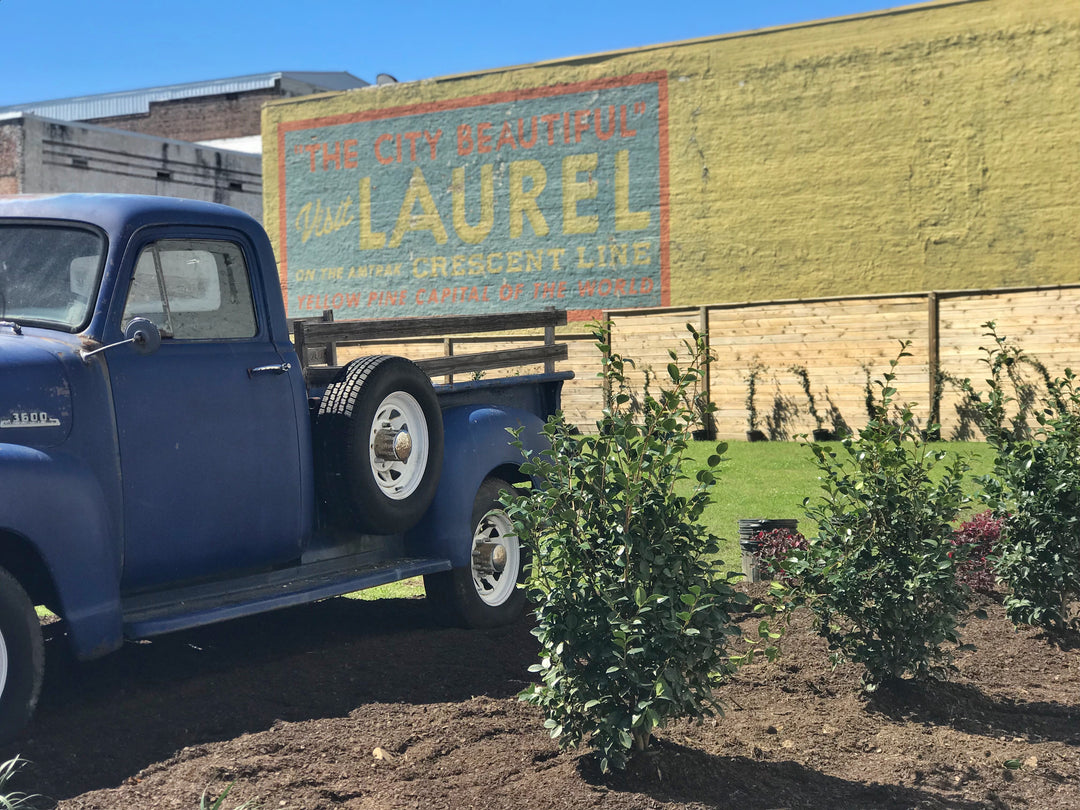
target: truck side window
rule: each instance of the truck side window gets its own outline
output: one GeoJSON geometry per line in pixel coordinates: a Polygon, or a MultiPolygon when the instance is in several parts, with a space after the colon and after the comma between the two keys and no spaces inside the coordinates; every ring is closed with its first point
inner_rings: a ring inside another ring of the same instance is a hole
{"type": "Polygon", "coordinates": [[[152,243],[143,249],[137,261],[124,312],[122,327],[134,317],[145,317],[154,322],[165,337],[194,340],[251,338],[258,332],[247,268],[239,245],[226,241],[171,239],[152,243]]]}

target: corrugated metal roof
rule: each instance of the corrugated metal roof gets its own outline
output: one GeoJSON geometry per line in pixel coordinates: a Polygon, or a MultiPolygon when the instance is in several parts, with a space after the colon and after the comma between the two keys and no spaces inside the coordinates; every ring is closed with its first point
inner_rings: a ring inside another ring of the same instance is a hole
{"type": "Polygon", "coordinates": [[[279,79],[286,95],[304,95],[317,92],[345,90],[368,86],[369,82],[345,72],[273,72],[236,77],[93,95],[18,104],[0,107],[0,114],[11,112],[27,112],[46,117],[70,121],[84,121],[115,116],[147,114],[151,102],[172,100],[230,93],[239,93],[272,88],[279,79]]]}

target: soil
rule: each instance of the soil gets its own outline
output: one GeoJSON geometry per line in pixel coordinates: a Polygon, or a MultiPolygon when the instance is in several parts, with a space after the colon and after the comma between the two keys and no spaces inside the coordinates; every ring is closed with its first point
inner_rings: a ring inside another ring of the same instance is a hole
{"type": "Polygon", "coordinates": [[[586,752],[561,752],[543,729],[539,712],[517,701],[537,652],[527,621],[508,628],[478,632],[439,627],[421,599],[336,600],[126,646],[117,654],[87,665],[65,658],[61,624],[49,626],[47,679],[37,715],[22,739],[0,751],[3,760],[20,753],[28,762],[12,787],[48,797],[42,804],[61,808],[196,809],[233,784],[222,810],[253,799],[269,810],[340,808],[367,810],[462,808],[572,808],[688,810],[692,808],[1080,808],[1080,651],[1056,646],[1033,629],[1014,630],[993,600],[984,605],[989,617],[969,621],[965,636],[977,649],[957,653],[958,674],[949,683],[901,688],[868,700],[860,693],[858,666],[832,667],[806,616],[796,616],[779,662],[748,665],[721,692],[728,714],[701,724],[679,721],[660,732],[653,750],[634,759],[626,773],[603,778],[586,752]]]}

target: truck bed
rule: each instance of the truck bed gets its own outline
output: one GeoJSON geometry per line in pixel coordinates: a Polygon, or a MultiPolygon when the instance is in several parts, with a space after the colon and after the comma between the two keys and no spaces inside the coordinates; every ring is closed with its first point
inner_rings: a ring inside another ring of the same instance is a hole
{"type": "Polygon", "coordinates": [[[431,378],[445,377],[447,383],[435,385],[441,399],[459,391],[490,391],[512,385],[561,381],[573,378],[572,372],[555,373],[555,362],[568,359],[568,345],[555,342],[555,328],[567,324],[566,311],[548,310],[510,315],[455,316],[390,320],[334,322],[332,311],[327,311],[321,319],[297,319],[292,322],[295,344],[309,389],[316,396],[339,373],[338,356],[346,350],[363,353],[363,347],[393,346],[392,354],[409,355],[404,350],[410,339],[439,337],[443,342],[443,356],[412,358],[431,378]],[[495,332],[512,333],[514,342],[529,344],[522,347],[461,354],[455,349],[455,335],[460,346],[463,335],[489,334],[495,332]],[[518,369],[543,365],[544,374],[516,374],[487,379],[482,375],[494,370],[518,369]],[[460,380],[463,374],[477,379],[460,380]]]}

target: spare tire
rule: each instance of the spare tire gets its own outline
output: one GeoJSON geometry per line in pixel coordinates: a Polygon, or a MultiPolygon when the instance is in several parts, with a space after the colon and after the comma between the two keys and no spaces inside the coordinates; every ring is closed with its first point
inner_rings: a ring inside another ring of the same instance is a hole
{"type": "Polygon", "coordinates": [[[359,530],[379,534],[401,533],[416,525],[434,498],[441,470],[443,454],[443,428],[440,407],[429,378],[418,366],[404,358],[392,356],[368,356],[349,362],[327,388],[320,403],[316,425],[318,455],[324,498],[331,516],[359,530]]]}

